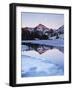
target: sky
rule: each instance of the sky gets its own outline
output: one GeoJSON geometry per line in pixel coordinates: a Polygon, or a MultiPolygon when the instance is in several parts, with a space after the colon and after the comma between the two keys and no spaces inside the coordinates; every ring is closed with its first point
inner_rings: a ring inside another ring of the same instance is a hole
{"type": "Polygon", "coordinates": [[[30,27],[34,28],[35,27],[39,24],[42,24],[49,28],[56,29],[57,29],[61,26],[64,25],[64,15],[63,14],[59,14],[45,13],[38,13],[26,12],[22,12],[21,15],[21,27],[30,27]]]}

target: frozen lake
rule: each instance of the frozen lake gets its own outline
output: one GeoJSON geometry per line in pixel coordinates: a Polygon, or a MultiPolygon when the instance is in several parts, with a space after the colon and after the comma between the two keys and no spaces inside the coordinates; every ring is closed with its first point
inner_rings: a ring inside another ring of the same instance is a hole
{"type": "Polygon", "coordinates": [[[43,45],[39,44],[41,45],[34,44],[30,44],[24,43],[26,44],[22,45],[21,51],[22,53],[21,58],[22,56],[21,65],[21,77],[32,77],[47,76],[51,76],[60,75],[64,75],[64,49],[63,44],[65,43],[61,41],[61,46],[63,47],[60,47],[56,45],[56,46],[43,45]]]}
{"type": "Polygon", "coordinates": [[[31,44],[36,44],[42,45],[46,45],[50,46],[48,45],[53,46],[64,47],[64,40],[62,39],[57,39],[53,40],[26,40],[22,41],[22,44],[26,44],[24,43],[31,44]]]}

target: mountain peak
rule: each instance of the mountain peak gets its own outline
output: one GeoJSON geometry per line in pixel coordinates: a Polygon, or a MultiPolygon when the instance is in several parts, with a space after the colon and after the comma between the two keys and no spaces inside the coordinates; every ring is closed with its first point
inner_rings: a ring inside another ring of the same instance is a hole
{"type": "Polygon", "coordinates": [[[38,24],[37,27],[46,27],[46,26],[42,24],[38,24]]]}
{"type": "Polygon", "coordinates": [[[36,30],[41,31],[45,30],[49,30],[49,28],[42,24],[38,24],[35,28],[36,30]]]}

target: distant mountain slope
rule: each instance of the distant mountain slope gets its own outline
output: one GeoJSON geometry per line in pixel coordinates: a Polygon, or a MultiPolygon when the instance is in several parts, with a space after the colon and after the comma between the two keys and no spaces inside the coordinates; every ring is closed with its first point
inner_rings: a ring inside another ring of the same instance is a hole
{"type": "Polygon", "coordinates": [[[58,33],[63,34],[64,32],[64,25],[63,25],[58,29],[57,30],[58,33]]]}

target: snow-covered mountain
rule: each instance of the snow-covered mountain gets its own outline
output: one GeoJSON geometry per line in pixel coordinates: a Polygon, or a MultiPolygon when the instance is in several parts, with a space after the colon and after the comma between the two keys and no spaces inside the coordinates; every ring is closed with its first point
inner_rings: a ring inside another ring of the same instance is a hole
{"type": "Polygon", "coordinates": [[[40,24],[38,25],[34,28],[34,30],[41,31],[42,31],[42,32],[46,30],[47,31],[49,31],[49,27],[48,29],[45,25],[40,24]]]}
{"type": "Polygon", "coordinates": [[[43,24],[39,24],[35,27],[34,28],[30,27],[26,27],[21,29],[27,29],[29,31],[43,31],[41,32],[45,31],[49,31],[50,29],[44,25],[43,24]]]}
{"type": "Polygon", "coordinates": [[[54,36],[50,37],[50,39],[64,39],[64,25],[63,25],[56,30],[54,30],[54,36]]]}
{"type": "Polygon", "coordinates": [[[59,34],[64,34],[64,25],[61,26],[61,27],[56,30],[59,34]]]}
{"type": "Polygon", "coordinates": [[[36,27],[32,28],[33,27],[28,27],[22,28],[22,40],[29,40],[29,39],[33,40],[36,39],[34,40],[39,39],[58,39],[59,38],[64,39],[64,25],[63,25],[56,30],[51,29],[42,24],[37,25],[36,27]]]}

